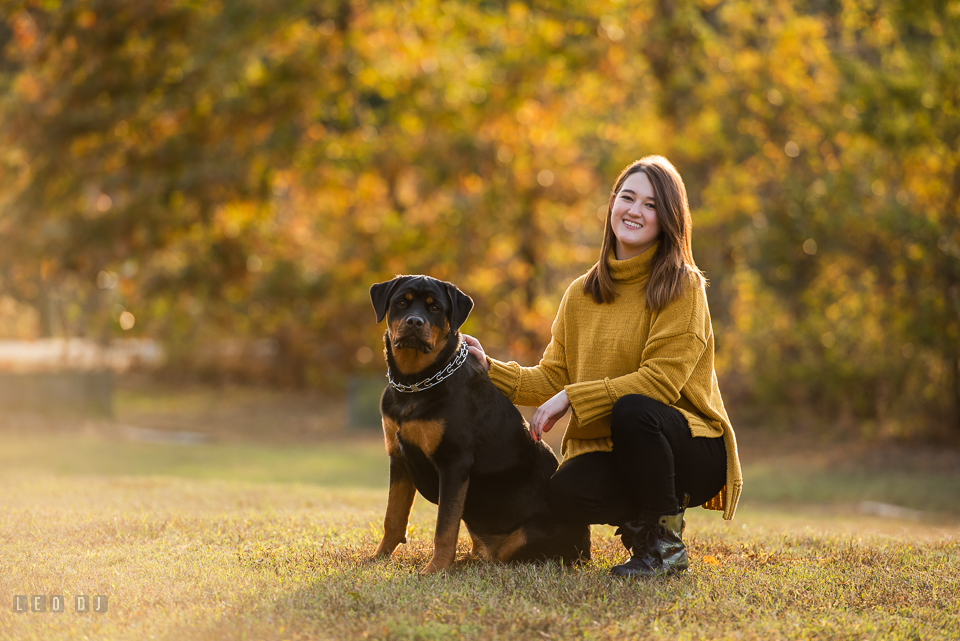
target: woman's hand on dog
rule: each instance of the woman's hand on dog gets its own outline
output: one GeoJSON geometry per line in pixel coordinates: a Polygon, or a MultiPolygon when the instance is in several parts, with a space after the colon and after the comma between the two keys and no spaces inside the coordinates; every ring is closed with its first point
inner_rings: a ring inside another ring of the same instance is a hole
{"type": "Polygon", "coordinates": [[[468,347],[468,352],[472,355],[477,358],[479,362],[485,371],[489,371],[489,363],[486,358],[485,353],[479,341],[475,338],[466,334],[462,334],[462,338],[468,347]]]}
{"type": "Polygon", "coordinates": [[[542,438],[542,433],[550,431],[555,423],[564,416],[570,407],[570,403],[565,390],[562,390],[539,407],[534,414],[530,422],[530,434],[534,442],[539,442],[542,438]]]}
{"type": "MultiPolygon", "coordinates": [[[[550,431],[555,423],[563,417],[571,406],[565,390],[561,391],[539,407],[532,418],[530,424],[530,436],[534,442],[539,442],[542,438],[542,433],[550,431]]],[[[489,371],[489,363],[486,358],[485,353],[480,342],[470,335],[462,334],[463,339],[467,346],[468,352],[476,358],[485,371],[489,371]]]]}

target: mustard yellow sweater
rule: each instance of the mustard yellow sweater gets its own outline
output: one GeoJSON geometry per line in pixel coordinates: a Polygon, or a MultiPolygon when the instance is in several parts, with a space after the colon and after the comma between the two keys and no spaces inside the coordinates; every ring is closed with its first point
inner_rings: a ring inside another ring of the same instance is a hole
{"type": "Polygon", "coordinates": [[[704,286],[688,285],[684,295],[654,313],[645,304],[645,284],[650,272],[655,247],[632,259],[620,261],[611,253],[607,260],[619,294],[611,304],[597,304],[583,289],[583,275],[567,288],[552,328],[552,338],[537,367],[522,367],[514,361],[506,363],[490,358],[489,379],[516,405],[537,407],[564,388],[574,411],[562,440],[561,452],[564,462],[586,452],[611,451],[610,416],[614,402],[626,394],[641,394],[677,408],[687,419],[693,437],[724,438],[727,456],[727,479],[723,491],[702,507],[723,511],[725,520],[733,518],[743,482],[734,434],[721,397],[714,368],[714,339],[704,286]]]}

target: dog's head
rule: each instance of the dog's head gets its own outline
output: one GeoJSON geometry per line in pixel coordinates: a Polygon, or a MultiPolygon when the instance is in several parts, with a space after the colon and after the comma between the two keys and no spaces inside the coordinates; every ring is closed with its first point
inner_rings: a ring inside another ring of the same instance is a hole
{"type": "Polygon", "coordinates": [[[399,276],[389,281],[373,285],[370,290],[371,299],[377,315],[377,323],[387,318],[388,338],[394,349],[413,349],[428,355],[438,346],[443,344],[448,336],[457,332],[472,310],[473,301],[453,284],[425,276],[399,276]]]}

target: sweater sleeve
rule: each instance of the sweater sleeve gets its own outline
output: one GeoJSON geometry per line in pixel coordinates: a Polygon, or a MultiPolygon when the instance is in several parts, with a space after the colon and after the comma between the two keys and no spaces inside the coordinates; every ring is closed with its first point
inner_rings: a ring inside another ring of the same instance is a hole
{"type": "Polygon", "coordinates": [[[698,292],[686,295],[669,304],[659,312],[651,325],[649,336],[641,355],[639,370],[618,377],[572,384],[564,387],[580,425],[586,425],[610,413],[615,402],[624,395],[641,394],[666,404],[676,403],[684,386],[688,381],[707,346],[702,330],[706,316],[705,295],[700,287],[698,292]]]}
{"type": "Polygon", "coordinates": [[[552,328],[552,337],[538,365],[534,367],[523,367],[515,362],[502,362],[488,357],[490,365],[488,377],[512,402],[518,405],[532,407],[539,406],[569,384],[569,380],[564,343],[565,315],[567,296],[565,293],[552,328]]]}

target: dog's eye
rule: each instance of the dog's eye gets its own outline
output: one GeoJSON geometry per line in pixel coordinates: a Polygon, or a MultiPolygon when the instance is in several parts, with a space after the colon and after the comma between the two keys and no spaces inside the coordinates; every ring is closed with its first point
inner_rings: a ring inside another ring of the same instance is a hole
{"type": "Polygon", "coordinates": [[[405,300],[400,300],[395,304],[399,307],[406,307],[407,303],[405,300]]]}
{"type": "Polygon", "coordinates": [[[435,305],[431,305],[430,307],[430,311],[433,312],[439,312],[440,310],[439,306],[435,305]]]}

